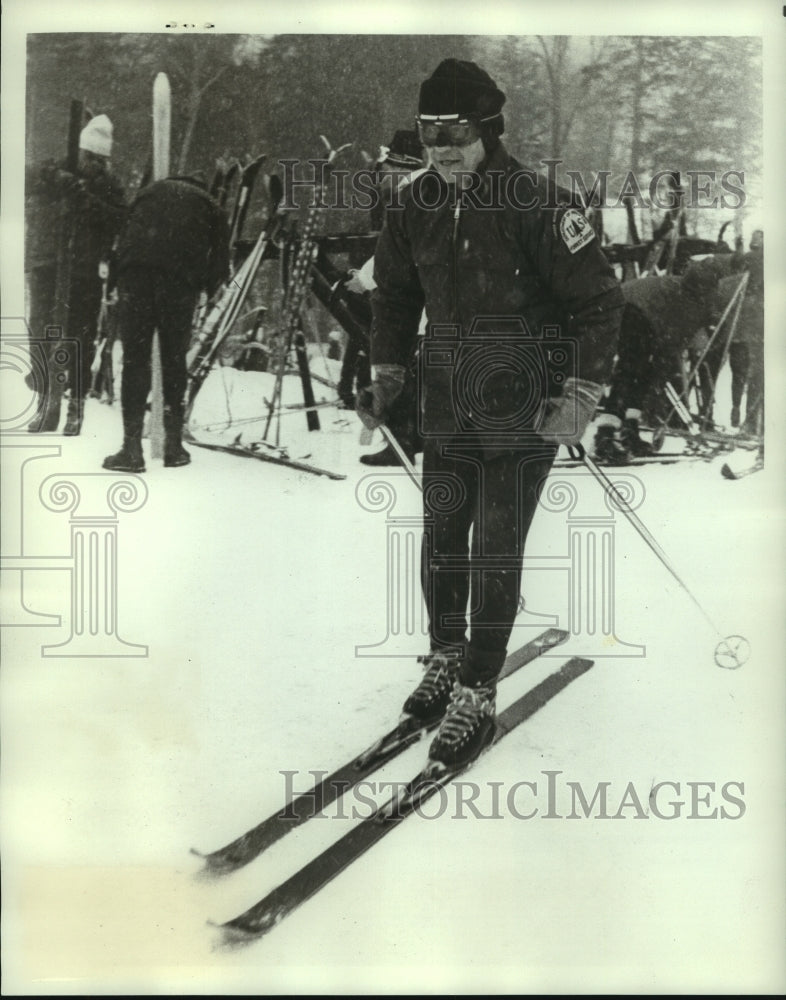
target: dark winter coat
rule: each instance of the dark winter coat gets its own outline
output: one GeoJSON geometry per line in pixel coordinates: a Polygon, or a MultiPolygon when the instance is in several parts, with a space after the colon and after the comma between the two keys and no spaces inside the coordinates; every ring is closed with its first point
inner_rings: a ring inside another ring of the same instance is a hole
{"type": "Polygon", "coordinates": [[[614,356],[623,301],[617,280],[585,218],[565,197],[560,207],[546,207],[547,191],[542,180],[524,181],[510,198],[505,181],[520,168],[500,144],[479,167],[480,186],[475,195],[464,191],[457,209],[455,193],[433,168],[422,172],[401,192],[401,208],[389,208],[375,255],[374,324],[371,353],[372,364],[406,364],[411,356],[424,306],[429,328],[421,350],[421,404],[426,432],[442,436],[465,430],[498,430],[504,435],[535,425],[547,396],[557,394],[566,374],[602,383],[608,378],[614,356]],[[535,207],[524,209],[513,200],[535,201],[535,207]],[[547,352],[542,349],[543,336],[554,337],[547,352]]]}
{"type": "Polygon", "coordinates": [[[118,179],[109,171],[96,175],[73,174],[62,167],[51,162],[28,170],[26,178],[26,226],[25,265],[27,271],[38,267],[55,265],[57,258],[61,208],[70,209],[73,220],[73,239],[70,252],[71,277],[98,278],[98,263],[109,260],[113,244],[125,218],[126,208],[124,189],[118,179]]]}
{"type": "Polygon", "coordinates": [[[142,189],[133,204],[118,246],[117,263],[118,275],[133,267],[153,268],[176,277],[196,291],[205,290],[211,295],[227,279],[229,272],[229,226],[224,212],[200,182],[187,178],[172,177],[154,182],[142,189]]]}
{"type": "MultiPolygon", "coordinates": [[[[743,265],[749,276],[734,335],[733,342],[744,342],[751,349],[761,353],[763,349],[764,325],[763,264],[761,254],[749,253],[743,257],[743,265]]],[[[720,282],[713,305],[713,322],[717,323],[739,284],[742,274],[733,274],[720,282]]],[[[725,344],[734,316],[733,307],[719,334],[725,344]]]]}
{"type": "Polygon", "coordinates": [[[648,320],[656,342],[653,346],[654,351],[679,351],[688,346],[699,329],[706,326],[710,320],[716,285],[712,282],[700,287],[685,283],[685,277],[663,276],[652,275],[625,283],[622,288],[625,301],[636,307],[648,320]]]}

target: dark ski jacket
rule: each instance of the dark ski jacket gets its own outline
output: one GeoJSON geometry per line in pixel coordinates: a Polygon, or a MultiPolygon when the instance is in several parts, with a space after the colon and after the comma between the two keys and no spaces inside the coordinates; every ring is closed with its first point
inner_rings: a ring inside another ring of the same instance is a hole
{"type": "Polygon", "coordinates": [[[622,289],[626,304],[632,305],[645,316],[653,332],[653,350],[666,352],[679,351],[689,346],[696,332],[710,322],[714,305],[719,275],[708,272],[703,269],[696,269],[679,277],[668,275],[651,275],[624,283],[622,289]]]}
{"type": "Polygon", "coordinates": [[[196,291],[205,290],[212,295],[229,276],[229,227],[225,214],[200,181],[186,177],[173,177],[153,182],[142,189],[131,206],[127,222],[119,242],[117,254],[117,271],[119,278],[127,268],[137,267],[154,268],[179,278],[196,291]]]}
{"type": "Polygon", "coordinates": [[[545,182],[532,172],[511,187],[520,166],[500,144],[480,166],[476,191],[465,190],[456,206],[456,193],[433,168],[423,171],[401,191],[400,207],[389,208],[375,254],[371,363],[407,365],[414,348],[422,311],[425,307],[428,330],[420,348],[420,394],[424,431],[437,436],[490,431],[489,439],[482,442],[486,455],[497,450],[490,438],[501,435],[496,444],[515,445],[517,431],[538,426],[548,397],[559,395],[566,376],[573,375],[603,384],[609,376],[616,347],[623,302],[619,284],[588,222],[564,191],[548,193],[545,182]]]}
{"type": "Polygon", "coordinates": [[[98,281],[98,263],[109,260],[113,244],[123,223],[127,209],[124,187],[110,170],[97,175],[72,174],[62,165],[49,162],[28,170],[26,176],[26,199],[25,270],[56,265],[58,250],[58,240],[61,236],[61,208],[67,209],[73,221],[73,239],[70,252],[71,278],[93,278],[98,281]]]}

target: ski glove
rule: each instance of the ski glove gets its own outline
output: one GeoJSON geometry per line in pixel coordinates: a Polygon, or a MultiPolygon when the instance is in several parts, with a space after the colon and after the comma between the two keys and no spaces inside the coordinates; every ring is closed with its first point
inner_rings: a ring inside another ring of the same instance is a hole
{"type": "Polygon", "coordinates": [[[395,364],[375,365],[375,377],[371,385],[359,391],[357,396],[356,409],[361,420],[368,429],[372,430],[386,422],[393,404],[403,390],[405,376],[405,367],[395,364]]]}
{"type": "Polygon", "coordinates": [[[593,418],[599,401],[603,393],[603,387],[597,383],[576,378],[568,378],[565,383],[562,396],[549,401],[546,414],[538,433],[543,439],[552,443],[568,446],[579,444],[589,423],[593,418]]]}

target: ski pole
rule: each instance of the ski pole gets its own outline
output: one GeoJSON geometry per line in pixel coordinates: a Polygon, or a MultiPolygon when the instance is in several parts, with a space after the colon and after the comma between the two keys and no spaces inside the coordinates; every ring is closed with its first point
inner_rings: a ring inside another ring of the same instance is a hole
{"type": "Polygon", "coordinates": [[[380,424],[380,430],[385,438],[397,455],[409,477],[422,493],[422,485],[416,471],[415,467],[409,460],[403,449],[393,434],[385,424],[380,424]]]}
{"type": "Polygon", "coordinates": [[[667,396],[673,407],[673,412],[676,412],[687,428],[691,435],[698,434],[698,428],[693,420],[689,410],[670,382],[668,380],[665,384],[665,391],[667,396]]]}
{"type": "Polygon", "coordinates": [[[715,661],[720,667],[735,668],[743,665],[748,660],[749,648],[746,640],[741,636],[736,635],[724,637],[708,613],[681,577],[660,545],[607,476],[587,454],[583,446],[579,444],[574,446],[569,446],[568,450],[572,458],[581,460],[604,489],[607,495],[618,509],[622,511],[639,534],[695,605],[720,640],[715,650],[715,661]]]}
{"type": "MultiPolygon", "coordinates": [[[[745,272],[737,291],[738,295],[735,311],[726,340],[723,353],[720,364],[718,368],[718,373],[723,369],[728,359],[731,347],[736,331],[743,303],[746,295],[749,272],[745,272]]],[[[714,404],[717,387],[716,380],[713,380],[710,398],[706,408],[708,413],[711,413],[714,404]]]]}
{"type": "MultiPolygon", "coordinates": [[[[742,277],[730,300],[726,306],[713,332],[695,364],[693,369],[688,375],[686,381],[687,388],[680,396],[685,402],[689,392],[689,388],[700,369],[723,325],[741,293],[747,285],[748,277],[747,271],[742,277]]],[[[664,420],[664,429],[675,412],[674,406],[664,420]]]]}

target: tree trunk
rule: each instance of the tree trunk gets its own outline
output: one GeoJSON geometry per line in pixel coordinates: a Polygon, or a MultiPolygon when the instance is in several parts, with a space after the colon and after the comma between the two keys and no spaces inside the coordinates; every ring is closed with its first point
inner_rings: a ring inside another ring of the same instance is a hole
{"type": "MultiPolygon", "coordinates": [[[[634,67],[632,113],[631,157],[630,168],[635,177],[638,173],[640,160],[642,122],[641,106],[643,94],[644,78],[643,53],[643,42],[641,38],[637,38],[634,43],[636,55],[634,67]]],[[[628,222],[628,241],[632,243],[638,243],[639,237],[635,221],[633,201],[631,197],[627,206],[628,222]]]]}

